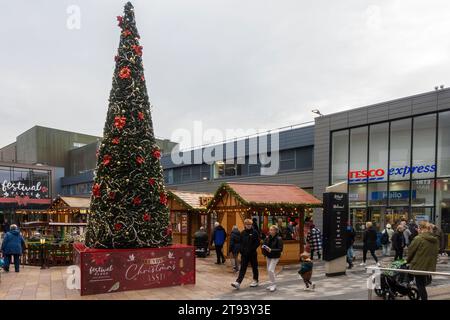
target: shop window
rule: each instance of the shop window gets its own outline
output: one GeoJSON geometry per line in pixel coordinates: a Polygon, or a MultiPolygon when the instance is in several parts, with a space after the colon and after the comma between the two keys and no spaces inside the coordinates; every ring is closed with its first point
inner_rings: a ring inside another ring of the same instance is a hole
{"type": "Polygon", "coordinates": [[[5,181],[9,182],[11,179],[11,172],[10,167],[0,167],[0,183],[3,183],[5,181]]]}
{"type": "Polygon", "coordinates": [[[410,182],[408,181],[406,182],[393,182],[389,184],[389,205],[392,206],[409,206],[410,192],[410,182]]]}
{"type": "Polygon", "coordinates": [[[201,172],[200,170],[201,175],[201,179],[204,180],[209,180],[210,178],[210,172],[211,168],[210,165],[206,164],[202,164],[201,167],[201,172]]]}
{"type": "Polygon", "coordinates": [[[349,183],[358,183],[367,181],[367,177],[361,172],[367,170],[367,163],[368,141],[368,127],[361,127],[359,128],[351,129],[350,134],[350,162],[349,183]]]}
{"type": "Polygon", "coordinates": [[[433,222],[433,208],[418,208],[414,207],[416,208],[412,208],[412,214],[410,218],[411,219],[413,219],[417,224],[422,221],[433,222]]]}
{"type": "Polygon", "coordinates": [[[412,188],[411,195],[412,193],[411,202],[412,206],[434,206],[434,180],[413,180],[412,183],[412,188]]]}
{"type": "Polygon", "coordinates": [[[332,137],[332,150],[331,179],[331,183],[334,184],[339,183],[337,182],[347,181],[348,171],[348,153],[349,143],[348,139],[349,131],[344,129],[343,131],[339,131],[333,132],[332,137]]]}
{"type": "Polygon", "coordinates": [[[368,177],[369,181],[379,181],[381,180],[386,181],[387,177],[388,167],[388,150],[389,128],[389,123],[381,123],[383,124],[371,125],[370,128],[369,155],[369,169],[371,173],[368,177]]]}
{"type": "Polygon", "coordinates": [[[439,177],[446,177],[450,176],[450,111],[445,112],[441,112],[439,115],[438,145],[438,154],[437,169],[437,173],[439,177]]]}
{"type": "Polygon", "coordinates": [[[390,157],[389,180],[410,180],[410,171],[411,145],[411,119],[400,120],[391,122],[390,143],[390,157]]]}
{"type": "Polygon", "coordinates": [[[355,240],[358,241],[362,241],[363,237],[363,233],[365,229],[365,224],[367,221],[367,213],[366,209],[356,208],[351,208],[350,211],[350,220],[355,230],[356,235],[355,240]]]}
{"type": "Polygon", "coordinates": [[[365,207],[366,205],[367,185],[365,184],[354,184],[349,186],[349,206],[352,207],[365,207]]]}
{"type": "Polygon", "coordinates": [[[414,178],[431,178],[435,176],[436,167],[435,163],[436,129],[436,114],[431,114],[414,118],[413,147],[413,161],[411,169],[413,179],[414,178]]]}
{"type": "Polygon", "coordinates": [[[369,183],[368,188],[368,205],[371,206],[386,206],[388,197],[387,194],[387,183],[369,183]]]}
{"type": "Polygon", "coordinates": [[[436,222],[439,226],[439,220],[442,229],[447,237],[450,232],[450,179],[439,179],[436,183],[436,222]]]}

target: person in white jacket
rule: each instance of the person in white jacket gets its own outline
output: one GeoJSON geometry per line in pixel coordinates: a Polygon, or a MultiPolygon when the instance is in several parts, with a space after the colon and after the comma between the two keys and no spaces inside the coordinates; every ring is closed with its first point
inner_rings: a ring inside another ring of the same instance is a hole
{"type": "Polygon", "coordinates": [[[391,249],[392,245],[392,237],[394,233],[394,231],[391,226],[392,225],[388,223],[387,225],[386,223],[386,227],[382,232],[382,234],[387,233],[388,237],[388,243],[382,245],[382,255],[385,256],[390,256],[391,249]]]}

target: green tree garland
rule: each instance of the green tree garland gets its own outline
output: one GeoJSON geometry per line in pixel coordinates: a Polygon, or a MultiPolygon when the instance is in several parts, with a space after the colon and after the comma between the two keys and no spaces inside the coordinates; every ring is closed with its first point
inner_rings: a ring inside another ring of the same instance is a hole
{"type": "Polygon", "coordinates": [[[161,153],[155,141],[150,110],[150,105],[145,82],[142,58],[142,48],[139,44],[139,35],[136,27],[133,6],[129,1],[124,7],[124,16],[117,17],[121,29],[120,44],[115,58],[116,62],[106,122],[104,128],[104,139],[98,151],[96,173],[91,198],[90,213],[86,236],[86,246],[97,248],[131,248],[168,246],[171,242],[171,230],[169,226],[169,210],[167,206],[167,196],[164,185],[163,172],[160,162],[161,153]]]}

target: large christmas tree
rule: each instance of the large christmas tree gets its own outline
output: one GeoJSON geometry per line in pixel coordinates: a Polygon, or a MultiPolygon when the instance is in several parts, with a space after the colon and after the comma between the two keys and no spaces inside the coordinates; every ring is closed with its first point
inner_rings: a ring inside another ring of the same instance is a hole
{"type": "Polygon", "coordinates": [[[121,29],[120,44],[115,59],[116,63],[106,122],[104,128],[104,138],[97,154],[97,167],[92,191],[90,213],[86,236],[86,246],[97,248],[130,248],[167,246],[171,241],[171,231],[168,227],[169,213],[160,159],[161,153],[155,141],[150,110],[150,105],[145,82],[142,58],[142,48],[139,44],[139,35],[135,24],[134,9],[129,1],[125,6],[124,15],[116,18],[121,29]]]}

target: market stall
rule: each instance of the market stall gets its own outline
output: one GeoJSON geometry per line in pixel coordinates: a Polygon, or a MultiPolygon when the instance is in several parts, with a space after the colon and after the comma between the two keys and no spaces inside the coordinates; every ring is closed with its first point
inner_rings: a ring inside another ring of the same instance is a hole
{"type": "Polygon", "coordinates": [[[172,230],[172,238],[174,244],[187,244],[192,245],[194,242],[193,237],[195,232],[203,225],[207,230],[209,236],[211,232],[211,220],[206,209],[207,205],[212,198],[214,194],[187,191],[173,190],[167,190],[168,198],[168,205],[170,212],[170,223],[172,230]]]}
{"type": "MultiPolygon", "coordinates": [[[[295,263],[299,261],[299,254],[303,252],[305,235],[304,228],[304,219],[312,214],[312,209],[323,205],[321,201],[302,189],[294,185],[282,184],[242,183],[230,182],[222,184],[216,192],[208,207],[208,214],[217,214],[218,220],[229,235],[234,225],[242,231],[244,227],[244,220],[256,218],[257,224],[262,233],[267,235],[270,226],[275,223],[280,229],[284,244],[284,249],[280,260],[281,264],[295,263]]],[[[259,248],[258,263],[265,263],[264,258],[259,248]]],[[[224,253],[228,254],[229,239],[228,235],[224,248],[224,253]]]]}

